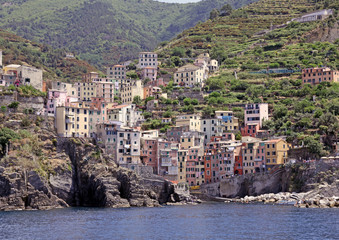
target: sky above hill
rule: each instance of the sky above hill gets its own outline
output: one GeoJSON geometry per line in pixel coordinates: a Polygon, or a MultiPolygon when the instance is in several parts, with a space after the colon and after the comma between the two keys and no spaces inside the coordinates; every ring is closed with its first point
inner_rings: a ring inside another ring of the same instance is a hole
{"type": "Polygon", "coordinates": [[[200,0],[155,0],[157,1],[171,3],[185,3],[198,2],[202,0],[200,0]]]}

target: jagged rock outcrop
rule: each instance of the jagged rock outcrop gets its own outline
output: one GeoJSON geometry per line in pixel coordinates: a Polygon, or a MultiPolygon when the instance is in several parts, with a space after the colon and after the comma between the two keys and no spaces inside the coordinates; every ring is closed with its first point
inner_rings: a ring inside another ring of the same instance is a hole
{"type": "Polygon", "coordinates": [[[69,156],[73,166],[72,168],[73,184],[70,192],[73,202],[68,203],[73,206],[117,207],[144,206],[153,207],[168,201],[170,194],[174,191],[173,186],[162,178],[154,175],[150,177],[148,176],[137,176],[135,172],[119,167],[106,156],[101,153],[100,149],[96,149],[92,144],[87,143],[83,140],[79,139],[74,140],[70,139],[59,139],[58,149],[63,150],[69,156]]]}
{"type": "Polygon", "coordinates": [[[52,208],[67,207],[68,205],[64,200],[54,195],[52,190],[48,183],[45,179],[38,175],[38,173],[34,171],[30,171],[28,172],[17,167],[12,169],[0,167],[0,210],[37,209],[43,210],[52,208]]]}
{"type": "MultiPolygon", "coordinates": [[[[142,206],[153,207],[171,201],[181,200],[180,194],[175,193],[174,187],[171,183],[156,175],[138,176],[135,172],[118,166],[107,156],[102,153],[101,149],[84,139],[66,138],[59,138],[51,131],[53,124],[53,119],[39,120],[39,127],[28,127],[21,134],[25,136],[11,144],[9,155],[0,159],[0,210],[33,209],[46,209],[73,206],[102,207],[138,207],[142,206]],[[22,152],[22,145],[25,145],[25,152],[22,152]],[[173,200],[173,194],[177,197],[173,200]]],[[[3,117],[3,126],[18,131],[23,130],[21,120],[24,116],[16,115],[10,117],[18,120],[9,122],[7,117],[3,117]]],[[[38,123],[35,119],[31,121],[38,123]]]]}

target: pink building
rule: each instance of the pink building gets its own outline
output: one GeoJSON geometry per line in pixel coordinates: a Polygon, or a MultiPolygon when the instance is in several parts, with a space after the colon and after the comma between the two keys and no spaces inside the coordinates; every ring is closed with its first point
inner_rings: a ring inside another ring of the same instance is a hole
{"type": "Polygon", "coordinates": [[[265,167],[265,144],[264,142],[260,142],[257,151],[257,153],[255,157],[255,172],[257,172],[264,171],[265,167]]]}
{"type": "Polygon", "coordinates": [[[151,166],[153,169],[153,173],[156,174],[157,174],[158,170],[158,154],[157,156],[158,150],[158,139],[152,138],[142,138],[141,141],[141,150],[140,152],[142,163],[147,166],[151,166]]]}
{"type": "Polygon", "coordinates": [[[106,102],[114,102],[114,96],[116,92],[116,85],[114,80],[102,78],[98,78],[100,79],[94,79],[93,82],[96,83],[96,96],[102,98],[104,98],[106,102]]]}
{"type": "Polygon", "coordinates": [[[151,67],[145,67],[142,71],[143,79],[146,79],[147,78],[151,80],[152,81],[156,81],[157,77],[157,68],[151,67]]]}
{"type": "Polygon", "coordinates": [[[268,120],[268,104],[266,103],[257,103],[253,104],[246,104],[245,109],[245,116],[244,114],[245,121],[245,125],[247,125],[255,123],[259,123],[260,128],[261,127],[264,120],[268,120]]]}
{"type": "Polygon", "coordinates": [[[197,178],[198,180],[202,173],[203,174],[201,170],[201,167],[199,166],[202,161],[202,154],[199,154],[199,149],[201,152],[201,148],[199,147],[193,147],[189,149],[188,148],[186,167],[186,179],[187,183],[191,186],[195,186],[200,184],[197,183],[197,178]]]}
{"type": "MultiPolygon", "coordinates": [[[[46,109],[48,114],[54,115],[55,113],[56,107],[61,106],[65,106],[67,101],[67,93],[66,91],[54,90],[49,90],[48,93],[48,97],[46,109]]],[[[68,100],[69,102],[69,99],[68,100]]]]}

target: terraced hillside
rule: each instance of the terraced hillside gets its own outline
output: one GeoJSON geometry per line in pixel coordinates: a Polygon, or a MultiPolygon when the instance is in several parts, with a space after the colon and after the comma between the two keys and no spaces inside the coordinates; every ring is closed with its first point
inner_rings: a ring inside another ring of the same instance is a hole
{"type": "MultiPolygon", "coordinates": [[[[284,67],[295,67],[306,66],[309,64],[322,65],[328,62],[322,57],[312,55],[309,61],[301,59],[295,61],[295,57],[301,55],[310,56],[303,50],[314,47],[306,44],[319,40],[324,41],[328,40],[334,42],[338,37],[337,9],[334,15],[325,21],[321,21],[306,23],[293,23],[286,25],[291,19],[316,10],[326,8],[339,9],[339,0],[330,1],[302,0],[282,0],[278,1],[266,0],[262,0],[232,12],[231,16],[219,17],[205,22],[185,31],[165,46],[157,50],[161,56],[167,56],[171,54],[173,48],[181,48],[190,49],[193,54],[209,51],[212,57],[216,58],[228,68],[238,68],[256,70],[269,67],[270,64],[280,60],[279,66],[284,67]],[[298,45],[299,43],[308,45],[306,46],[298,45]]],[[[321,51],[327,58],[334,59],[331,61],[333,67],[337,67],[338,63],[335,61],[337,45],[329,44],[321,51]]]]}
{"type": "MultiPolygon", "coordinates": [[[[157,49],[160,56],[165,58],[173,56],[180,52],[183,59],[196,57],[198,53],[208,52],[221,63],[221,69],[207,80],[204,89],[207,94],[204,102],[198,105],[190,104],[191,100],[182,96],[182,100],[187,103],[178,111],[190,113],[200,111],[207,117],[214,116],[215,110],[233,110],[236,117],[244,120],[244,112],[242,107],[247,103],[269,103],[270,120],[264,122],[263,129],[268,130],[268,136],[286,136],[288,142],[295,146],[303,144],[308,148],[309,157],[317,157],[326,155],[332,152],[337,141],[339,129],[339,83],[324,82],[316,86],[302,85],[300,68],[329,65],[332,69],[339,69],[339,54],[338,17],[339,1],[285,0],[262,0],[232,12],[230,16],[217,17],[185,31],[166,45],[157,49]],[[304,23],[295,23],[285,24],[291,19],[316,10],[329,8],[334,10],[334,15],[322,21],[304,23]],[[278,72],[272,73],[265,73],[267,69],[278,72]]],[[[171,93],[169,85],[166,90],[171,93]]],[[[179,87],[172,85],[173,90],[179,87]]]]}

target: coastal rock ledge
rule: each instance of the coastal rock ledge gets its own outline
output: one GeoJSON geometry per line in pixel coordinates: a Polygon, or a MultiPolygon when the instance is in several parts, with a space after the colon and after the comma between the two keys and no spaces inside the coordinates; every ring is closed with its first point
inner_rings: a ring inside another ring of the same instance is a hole
{"type": "Polygon", "coordinates": [[[50,133],[44,132],[39,137],[44,139],[43,149],[48,157],[43,160],[20,158],[10,155],[1,159],[0,166],[0,210],[43,210],[73,206],[118,208],[123,207],[156,207],[162,204],[180,202],[190,202],[191,198],[175,191],[174,185],[158,176],[151,174],[144,174],[138,175],[133,171],[118,166],[97,147],[84,139],[66,138],[53,138],[50,133]],[[38,164],[31,164],[37,162],[38,164]]]}
{"type": "Polygon", "coordinates": [[[202,187],[202,193],[209,197],[214,198],[218,200],[222,199],[226,202],[251,203],[259,202],[263,203],[280,204],[291,204],[297,207],[306,208],[334,208],[339,207],[339,161],[321,161],[305,164],[300,163],[287,166],[282,166],[272,173],[256,174],[250,174],[224,179],[219,183],[208,184],[202,187]]]}

